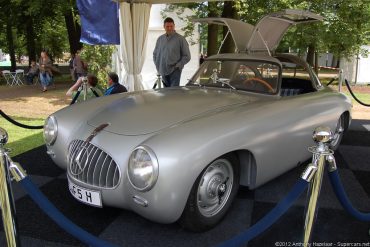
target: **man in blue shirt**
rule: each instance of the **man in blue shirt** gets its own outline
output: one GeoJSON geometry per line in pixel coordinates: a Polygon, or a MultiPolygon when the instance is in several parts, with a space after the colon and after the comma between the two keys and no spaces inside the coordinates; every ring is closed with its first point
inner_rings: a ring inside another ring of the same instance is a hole
{"type": "Polygon", "coordinates": [[[153,54],[153,60],[156,66],[158,73],[162,76],[162,80],[166,87],[179,86],[181,74],[183,68],[185,64],[189,62],[191,57],[188,44],[185,38],[179,34],[175,32],[175,28],[174,19],[167,17],[164,21],[165,34],[161,35],[157,40],[155,48],[153,54]]]}
{"type": "Polygon", "coordinates": [[[108,75],[108,84],[109,88],[105,91],[104,95],[108,95],[120,93],[125,92],[127,92],[127,88],[120,84],[119,83],[119,78],[117,74],[113,72],[110,72],[108,75]]]}

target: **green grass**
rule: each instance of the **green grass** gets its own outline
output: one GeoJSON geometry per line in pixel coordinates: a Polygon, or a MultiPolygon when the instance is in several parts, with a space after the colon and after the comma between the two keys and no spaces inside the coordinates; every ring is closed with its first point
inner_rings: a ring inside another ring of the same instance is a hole
{"type": "MultiPolygon", "coordinates": [[[[42,133],[42,129],[35,130],[25,129],[12,124],[2,117],[0,117],[0,127],[4,129],[8,132],[8,142],[4,147],[11,149],[10,155],[12,157],[35,148],[44,144],[42,133]]],[[[18,117],[14,117],[10,116],[15,120],[23,124],[32,126],[36,126],[43,125],[45,119],[34,119],[18,117]]]]}
{"type": "Polygon", "coordinates": [[[62,74],[54,76],[53,81],[56,83],[61,82],[65,83],[63,82],[72,82],[71,76],[68,74],[62,74]]]}
{"type": "MultiPolygon", "coordinates": [[[[366,104],[370,104],[370,94],[368,93],[360,93],[354,92],[354,94],[356,97],[357,98],[361,101],[366,104]]],[[[347,96],[351,98],[353,103],[357,103],[358,102],[354,100],[352,96],[349,92],[345,92],[343,93],[347,95],[347,96]]]]}

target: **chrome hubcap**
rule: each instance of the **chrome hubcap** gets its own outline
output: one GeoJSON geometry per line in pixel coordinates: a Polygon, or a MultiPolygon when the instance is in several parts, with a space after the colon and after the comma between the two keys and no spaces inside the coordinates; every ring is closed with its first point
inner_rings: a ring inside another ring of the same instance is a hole
{"type": "Polygon", "coordinates": [[[331,146],[334,147],[337,145],[340,139],[340,137],[344,131],[344,122],[342,117],[340,117],[337,124],[333,137],[333,139],[331,143],[331,146]]]}
{"type": "Polygon", "coordinates": [[[197,202],[198,208],[201,214],[206,217],[210,217],[218,213],[225,205],[231,193],[234,178],[233,177],[233,169],[231,164],[228,160],[224,159],[219,159],[210,164],[204,173],[200,181],[197,192],[197,202]]]}

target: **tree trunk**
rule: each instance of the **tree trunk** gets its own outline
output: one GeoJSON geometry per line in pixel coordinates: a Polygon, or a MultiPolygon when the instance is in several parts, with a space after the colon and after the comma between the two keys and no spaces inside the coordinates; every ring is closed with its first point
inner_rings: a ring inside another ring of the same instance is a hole
{"type": "Polygon", "coordinates": [[[339,60],[337,56],[333,55],[332,64],[331,62],[331,67],[339,68],[339,60]]]}
{"type": "Polygon", "coordinates": [[[73,10],[66,12],[64,16],[67,29],[68,37],[70,48],[70,52],[72,53],[76,53],[76,51],[82,48],[82,44],[79,42],[81,33],[81,28],[79,24],[74,20],[74,17],[72,11],[73,10]]]}
{"type": "MultiPolygon", "coordinates": [[[[208,43],[207,50],[207,56],[211,56],[212,55],[217,54],[218,50],[218,26],[216,25],[210,24],[212,25],[208,25],[208,30],[207,45],[208,43]]],[[[216,11],[217,7],[217,3],[215,2],[209,2],[208,5],[208,17],[217,17],[217,13],[216,11]]]]}
{"type": "Polygon", "coordinates": [[[13,71],[13,73],[16,69],[16,63],[15,52],[13,40],[12,27],[12,23],[10,18],[8,18],[6,28],[6,33],[8,46],[11,62],[11,71],[13,71]]]}
{"type": "MultiPolygon", "coordinates": [[[[239,19],[238,16],[236,7],[234,1],[225,1],[224,4],[223,12],[222,13],[222,17],[226,18],[239,19]]],[[[234,53],[235,51],[235,44],[233,39],[232,38],[231,33],[229,33],[221,49],[221,53],[234,53]]],[[[224,40],[228,32],[228,27],[224,26],[223,29],[223,38],[224,40]]]]}
{"type": "Polygon", "coordinates": [[[35,40],[33,21],[31,17],[28,17],[29,21],[26,24],[26,30],[25,35],[26,33],[26,39],[27,43],[26,44],[27,46],[27,50],[29,58],[29,66],[31,63],[31,61],[36,61],[36,55],[35,40]]]}
{"type": "Polygon", "coordinates": [[[315,61],[314,70],[317,75],[318,75],[319,70],[318,59],[319,57],[318,52],[314,52],[315,61]]]}
{"type": "Polygon", "coordinates": [[[315,50],[315,46],[311,44],[310,46],[309,44],[307,55],[307,60],[306,58],[307,63],[313,67],[314,65],[314,60],[315,50]]]}

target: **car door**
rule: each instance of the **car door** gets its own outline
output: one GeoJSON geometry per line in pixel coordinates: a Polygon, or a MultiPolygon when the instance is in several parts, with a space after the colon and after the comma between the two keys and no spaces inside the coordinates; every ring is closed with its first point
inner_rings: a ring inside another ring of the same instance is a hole
{"type": "Polygon", "coordinates": [[[322,20],[323,17],[308,11],[289,9],[269,14],[265,16],[254,26],[243,21],[226,18],[207,18],[193,19],[192,22],[199,22],[227,26],[236,46],[237,52],[246,52],[251,53],[262,52],[270,54],[276,49],[280,41],[287,30],[290,26],[302,23],[314,22],[322,20]]]}

